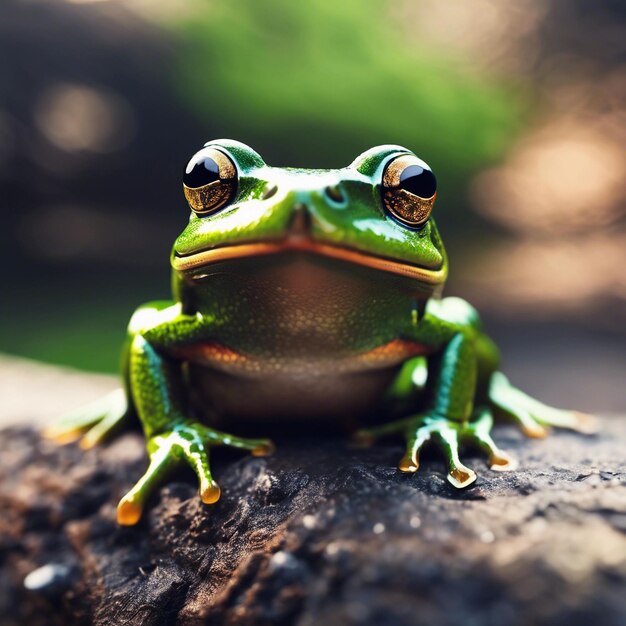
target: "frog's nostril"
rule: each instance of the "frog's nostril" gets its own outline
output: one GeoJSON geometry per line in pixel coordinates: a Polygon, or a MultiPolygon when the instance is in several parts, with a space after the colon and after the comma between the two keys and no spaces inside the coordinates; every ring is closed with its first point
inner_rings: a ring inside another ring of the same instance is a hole
{"type": "Polygon", "coordinates": [[[293,208],[293,212],[289,226],[289,233],[292,235],[301,236],[305,236],[309,234],[311,230],[311,216],[305,204],[301,203],[297,203],[293,208]]]}
{"type": "Polygon", "coordinates": [[[340,204],[345,204],[346,198],[340,186],[338,185],[330,185],[325,188],[325,193],[328,198],[335,203],[340,204]]]}
{"type": "Polygon", "coordinates": [[[277,185],[272,183],[266,183],[261,198],[264,200],[268,199],[275,195],[278,189],[277,185]]]}

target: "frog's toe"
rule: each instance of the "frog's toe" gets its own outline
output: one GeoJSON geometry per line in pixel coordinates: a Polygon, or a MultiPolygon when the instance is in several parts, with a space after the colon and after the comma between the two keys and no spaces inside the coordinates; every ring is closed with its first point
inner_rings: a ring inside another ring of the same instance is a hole
{"type": "Polygon", "coordinates": [[[490,455],[488,460],[489,468],[494,471],[510,471],[516,469],[518,466],[517,460],[512,457],[507,453],[503,451],[499,451],[498,453],[490,455]]]}
{"type": "Polygon", "coordinates": [[[511,386],[506,377],[500,372],[495,372],[492,377],[488,394],[490,403],[496,411],[503,414],[518,425],[524,434],[531,438],[542,438],[548,436],[549,430],[536,419],[529,411],[527,406],[520,402],[516,395],[517,389],[511,386]]]}
{"type": "Polygon", "coordinates": [[[520,414],[512,413],[513,419],[517,421],[523,434],[530,438],[539,439],[547,437],[550,431],[539,423],[532,419],[532,417],[524,413],[520,414]]]}
{"type": "Polygon", "coordinates": [[[548,427],[562,428],[588,435],[595,434],[598,430],[598,425],[597,418],[591,415],[575,411],[563,410],[548,406],[529,398],[535,405],[530,409],[534,417],[539,423],[548,427]]]}
{"type": "Polygon", "coordinates": [[[275,447],[272,441],[267,438],[250,438],[240,437],[198,424],[194,424],[193,426],[206,443],[211,446],[215,445],[226,446],[248,451],[254,456],[267,456],[271,454],[275,451],[275,447]]]}
{"type": "Polygon", "coordinates": [[[211,473],[209,461],[209,446],[204,440],[202,431],[199,425],[197,429],[192,426],[188,429],[181,430],[174,434],[179,436],[174,438],[174,445],[178,447],[182,451],[182,455],[195,472],[199,482],[199,494],[203,503],[208,504],[213,504],[219,500],[221,493],[219,486],[214,480],[211,473]]]}
{"type": "Polygon", "coordinates": [[[499,399],[492,399],[492,404],[497,411],[504,414],[512,421],[518,425],[523,434],[530,438],[544,438],[550,433],[549,429],[537,420],[526,410],[507,401],[499,399]]]}
{"type": "Polygon", "coordinates": [[[458,466],[450,468],[447,477],[448,482],[456,488],[461,489],[467,487],[476,481],[477,477],[476,473],[472,469],[467,467],[462,464],[458,464],[458,466]]]}
{"type": "Polygon", "coordinates": [[[263,439],[259,440],[253,440],[256,446],[250,449],[252,456],[259,457],[263,457],[272,455],[275,451],[275,445],[271,440],[267,439],[263,439]]]}
{"type": "Polygon", "coordinates": [[[63,445],[77,441],[81,436],[84,431],[84,429],[66,427],[62,427],[55,423],[54,425],[46,427],[41,430],[41,434],[44,438],[52,441],[58,444],[63,445]]]}
{"type": "Polygon", "coordinates": [[[163,480],[175,462],[169,442],[163,442],[165,445],[155,447],[151,455],[150,464],[146,472],[126,495],[120,501],[117,508],[117,520],[120,525],[127,526],[135,525],[141,518],[145,504],[152,492],[163,480]]]}
{"type": "Polygon", "coordinates": [[[593,415],[581,412],[573,411],[572,414],[574,422],[574,426],[572,428],[583,434],[595,434],[599,431],[600,425],[597,417],[593,415]]]}
{"type": "Polygon", "coordinates": [[[446,457],[448,465],[447,481],[458,489],[467,487],[477,480],[477,474],[470,468],[466,466],[460,461],[459,452],[459,429],[457,425],[446,420],[441,422],[434,431],[437,443],[444,453],[446,457]]]}
{"type": "Polygon", "coordinates": [[[558,409],[544,404],[520,392],[525,398],[520,398],[520,402],[526,402],[529,411],[539,423],[549,427],[564,428],[588,435],[597,433],[598,427],[597,417],[581,412],[558,409]]]}
{"type": "Polygon", "coordinates": [[[122,389],[117,389],[109,394],[64,416],[55,423],[42,431],[42,435],[46,438],[51,439],[61,444],[69,443],[81,439],[80,445],[85,449],[93,447],[102,441],[120,425],[129,414],[126,396],[122,389]]]}
{"type": "Polygon", "coordinates": [[[533,398],[511,385],[505,376],[500,372],[495,372],[492,377],[489,392],[489,398],[494,408],[507,415],[520,425],[522,432],[528,436],[536,438],[547,436],[550,427],[564,428],[587,434],[597,433],[597,422],[595,417],[581,412],[558,409],[547,405],[533,398]]]}
{"type": "Polygon", "coordinates": [[[200,489],[200,495],[201,499],[204,504],[213,504],[220,500],[221,494],[221,489],[217,483],[213,483],[206,485],[200,489]]]}
{"type": "Polygon", "coordinates": [[[104,407],[96,409],[87,406],[66,415],[54,423],[42,429],[41,433],[44,438],[52,440],[60,444],[70,443],[81,438],[82,435],[106,416],[106,410],[104,407]]]}
{"type": "Polygon", "coordinates": [[[141,518],[143,512],[143,508],[142,504],[126,496],[119,501],[117,508],[117,521],[119,525],[126,526],[131,526],[137,524],[141,518]]]}
{"type": "Polygon", "coordinates": [[[430,440],[432,429],[428,426],[424,426],[417,429],[414,434],[407,438],[407,444],[405,454],[400,461],[398,465],[398,469],[403,472],[409,473],[413,473],[417,471],[419,467],[419,454],[426,442],[430,440]]]}
{"type": "Polygon", "coordinates": [[[179,432],[182,438],[180,445],[183,455],[194,470],[199,479],[199,491],[202,502],[206,504],[213,504],[219,500],[221,493],[219,486],[214,480],[211,474],[209,462],[209,448],[214,445],[222,445],[249,451],[254,456],[260,457],[272,454],[275,449],[273,442],[266,438],[243,438],[209,428],[201,424],[192,424],[184,428],[181,428],[179,432]]]}
{"type": "Polygon", "coordinates": [[[465,428],[465,437],[469,439],[471,443],[482,449],[488,456],[488,464],[491,469],[497,471],[508,471],[517,468],[517,461],[506,452],[500,449],[494,441],[490,434],[493,426],[493,417],[490,410],[485,408],[479,410],[476,419],[468,424],[465,428]]]}
{"type": "Polygon", "coordinates": [[[80,447],[86,450],[94,447],[101,443],[114,433],[123,422],[127,414],[125,410],[121,412],[117,410],[113,410],[104,416],[101,420],[91,427],[81,439],[79,443],[80,447]]]}

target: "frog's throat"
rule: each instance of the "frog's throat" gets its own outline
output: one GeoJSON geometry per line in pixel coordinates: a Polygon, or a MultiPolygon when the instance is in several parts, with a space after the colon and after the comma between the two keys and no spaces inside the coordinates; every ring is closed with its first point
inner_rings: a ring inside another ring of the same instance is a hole
{"type": "Polygon", "coordinates": [[[213,248],[182,256],[174,254],[171,261],[174,270],[184,272],[194,270],[221,261],[239,258],[268,255],[291,251],[311,253],[415,279],[431,285],[440,285],[444,283],[447,277],[447,264],[445,259],[437,270],[404,263],[383,257],[374,256],[352,249],[322,243],[305,238],[288,238],[277,242],[252,242],[213,248]]]}

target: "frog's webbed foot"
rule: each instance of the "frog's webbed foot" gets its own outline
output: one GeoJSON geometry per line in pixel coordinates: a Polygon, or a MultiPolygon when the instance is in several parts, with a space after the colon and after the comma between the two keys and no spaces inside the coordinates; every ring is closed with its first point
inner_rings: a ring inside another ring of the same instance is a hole
{"type": "Polygon", "coordinates": [[[199,481],[199,493],[202,501],[206,504],[216,503],[220,496],[220,488],[213,478],[209,463],[209,449],[213,446],[224,445],[249,451],[255,456],[263,456],[269,454],[274,450],[271,440],[241,438],[209,428],[199,423],[184,422],[175,426],[170,430],[153,437],[148,441],[148,448],[150,463],[146,472],[135,485],[120,501],[117,508],[117,521],[122,525],[134,525],[139,521],[146,501],[155,488],[160,484],[172,468],[182,461],[187,462],[195,472],[199,481]]]}
{"type": "Polygon", "coordinates": [[[60,443],[67,443],[80,439],[80,446],[84,449],[89,449],[100,443],[120,426],[130,413],[126,396],[123,389],[118,389],[103,397],[64,416],[55,423],[43,430],[43,436],[54,440],[60,443]]]}
{"type": "Polygon", "coordinates": [[[419,467],[419,453],[427,442],[432,442],[444,453],[448,466],[447,480],[454,486],[458,488],[466,487],[473,483],[477,477],[475,472],[460,461],[459,451],[461,444],[469,444],[484,450],[488,455],[490,469],[503,471],[515,468],[515,463],[511,457],[497,446],[491,437],[490,432],[493,425],[493,419],[489,409],[484,408],[477,411],[473,420],[468,422],[459,422],[431,412],[414,416],[378,427],[359,431],[356,437],[362,441],[371,441],[380,437],[395,434],[403,435],[407,442],[405,454],[400,461],[398,467],[402,472],[415,473],[419,467]]]}
{"type": "Polygon", "coordinates": [[[500,372],[495,372],[492,376],[488,393],[490,403],[496,411],[507,416],[519,425],[524,433],[530,437],[546,437],[549,427],[565,428],[586,434],[591,434],[597,431],[596,419],[590,415],[583,413],[558,409],[546,405],[533,398],[511,385],[506,377],[500,372]]]}

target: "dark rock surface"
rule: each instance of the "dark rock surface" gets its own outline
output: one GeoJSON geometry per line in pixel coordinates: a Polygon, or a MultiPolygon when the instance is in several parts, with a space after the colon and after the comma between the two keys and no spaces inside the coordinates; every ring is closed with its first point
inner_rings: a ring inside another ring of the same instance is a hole
{"type": "Polygon", "coordinates": [[[118,528],[114,518],[116,501],[138,476],[146,463],[141,436],[129,432],[101,449],[84,452],[74,445],[58,447],[25,428],[5,429],[0,438],[0,623],[4,625],[111,624],[153,625],[343,625],[400,626],[412,624],[462,625],[611,625],[626,624],[626,420],[615,419],[602,422],[602,434],[589,438],[562,432],[542,441],[527,441],[510,428],[501,428],[495,437],[520,459],[520,470],[504,474],[487,471],[481,458],[469,459],[480,475],[476,486],[460,493],[447,486],[438,457],[427,458],[417,475],[402,475],[394,469],[402,448],[393,442],[363,450],[341,441],[283,441],[272,458],[252,458],[220,450],[214,452],[214,472],[222,487],[222,500],[210,507],[200,504],[191,474],[181,473],[154,498],[145,519],[135,528],[118,528]]]}

